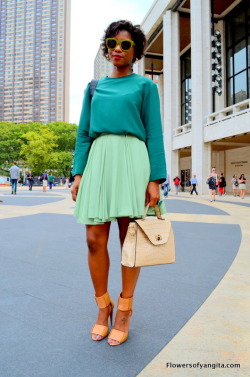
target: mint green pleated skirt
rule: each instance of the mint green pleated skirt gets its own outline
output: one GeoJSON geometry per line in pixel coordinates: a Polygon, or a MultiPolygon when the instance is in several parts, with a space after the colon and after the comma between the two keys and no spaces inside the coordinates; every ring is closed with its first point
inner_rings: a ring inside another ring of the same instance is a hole
{"type": "Polygon", "coordinates": [[[150,175],[150,167],[148,153],[145,143],[134,136],[109,134],[103,134],[94,140],[90,150],[86,167],[83,174],[78,192],[74,214],[78,218],[78,222],[84,224],[102,224],[109,221],[113,221],[120,217],[140,217],[144,214],[145,206],[145,194],[150,175]]]}

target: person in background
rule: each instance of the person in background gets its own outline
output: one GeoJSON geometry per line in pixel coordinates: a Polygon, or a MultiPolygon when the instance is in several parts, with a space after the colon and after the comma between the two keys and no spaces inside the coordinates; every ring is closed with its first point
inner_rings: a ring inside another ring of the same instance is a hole
{"type": "Polygon", "coordinates": [[[198,193],[196,189],[196,187],[198,183],[196,176],[196,175],[195,173],[191,179],[191,180],[192,189],[190,193],[192,196],[193,192],[197,193],[195,194],[198,195],[198,193]]]}
{"type": "Polygon", "coordinates": [[[52,190],[53,185],[54,181],[54,176],[51,174],[49,175],[48,176],[49,189],[52,190]]]}
{"type": "Polygon", "coordinates": [[[175,188],[176,195],[178,195],[178,192],[180,183],[180,179],[177,175],[173,180],[175,188]]]}
{"type": "Polygon", "coordinates": [[[33,175],[31,170],[30,170],[27,175],[26,178],[28,182],[29,187],[29,191],[32,191],[33,183],[34,185],[34,175],[33,175]]]}
{"type": "Polygon", "coordinates": [[[74,178],[72,174],[72,172],[70,173],[69,182],[69,187],[71,187],[72,186],[74,182],[74,178]]]}
{"type": "Polygon", "coordinates": [[[208,177],[207,178],[207,182],[209,186],[210,196],[210,202],[215,201],[216,190],[218,183],[218,177],[216,172],[216,168],[212,168],[212,170],[208,177]]]}
{"type": "Polygon", "coordinates": [[[237,177],[237,175],[233,175],[233,177],[231,181],[233,185],[233,191],[234,197],[239,196],[239,183],[237,177]]]}
{"type": "Polygon", "coordinates": [[[164,198],[167,198],[169,190],[170,190],[170,178],[169,174],[167,174],[167,178],[165,182],[163,183],[164,187],[164,194],[163,192],[164,198]]]}
{"type": "Polygon", "coordinates": [[[16,195],[17,189],[17,183],[20,179],[20,170],[17,165],[17,161],[15,161],[14,160],[13,165],[10,169],[10,174],[12,190],[12,194],[16,195]]]}
{"type": "Polygon", "coordinates": [[[246,179],[244,175],[245,174],[241,174],[238,181],[239,181],[239,184],[240,196],[243,200],[245,196],[246,186],[246,179]]]}
{"type": "Polygon", "coordinates": [[[183,192],[185,192],[185,180],[183,179],[181,179],[180,183],[182,193],[183,192]]]}
{"type": "Polygon", "coordinates": [[[65,187],[66,189],[70,188],[69,183],[69,179],[67,176],[65,179],[65,187]]]}
{"type": "Polygon", "coordinates": [[[47,171],[43,171],[45,172],[42,174],[40,179],[42,180],[43,192],[47,192],[46,191],[48,184],[48,176],[47,171]]]}
{"type": "Polygon", "coordinates": [[[220,175],[220,177],[218,183],[220,196],[223,196],[221,195],[225,194],[226,181],[224,176],[222,172],[220,175]]]}

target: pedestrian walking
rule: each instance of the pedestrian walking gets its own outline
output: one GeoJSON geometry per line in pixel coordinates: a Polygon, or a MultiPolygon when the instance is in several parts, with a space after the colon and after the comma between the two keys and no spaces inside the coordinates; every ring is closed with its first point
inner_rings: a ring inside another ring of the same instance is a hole
{"type": "Polygon", "coordinates": [[[29,191],[32,191],[32,189],[34,182],[34,175],[33,175],[31,170],[30,170],[27,175],[26,178],[28,182],[29,191]]]}
{"type": "Polygon", "coordinates": [[[48,176],[47,171],[44,171],[44,172],[41,176],[40,180],[42,180],[43,192],[47,192],[46,191],[48,184],[48,176]]]}
{"type": "Polygon", "coordinates": [[[10,169],[10,176],[11,180],[12,194],[16,195],[17,189],[17,183],[20,179],[20,170],[18,166],[17,165],[17,161],[15,161],[14,160],[13,165],[10,169]]]}
{"type": "Polygon", "coordinates": [[[72,172],[70,173],[69,182],[69,187],[73,187],[72,186],[74,182],[74,178],[72,174],[72,172]]]}
{"type": "Polygon", "coordinates": [[[233,191],[234,197],[239,196],[239,184],[238,180],[237,175],[233,175],[233,177],[231,181],[233,185],[233,191]]]}
{"type": "Polygon", "coordinates": [[[70,178],[66,177],[65,182],[65,187],[66,189],[70,188],[69,183],[69,179],[70,178]]]}
{"type": "Polygon", "coordinates": [[[226,181],[224,176],[222,172],[220,175],[220,177],[218,183],[220,196],[224,195],[225,193],[226,181]]]}
{"type": "Polygon", "coordinates": [[[177,176],[173,179],[175,190],[176,195],[178,195],[179,186],[181,181],[179,177],[177,176]]]}
{"type": "Polygon", "coordinates": [[[48,179],[49,189],[52,190],[53,185],[54,181],[54,177],[51,173],[49,176],[48,174],[48,179]]]}
{"type": "Polygon", "coordinates": [[[183,192],[185,192],[185,180],[183,179],[181,179],[180,183],[182,193],[183,192]]]}
{"type": "Polygon", "coordinates": [[[198,183],[196,176],[196,175],[195,173],[191,179],[191,183],[192,189],[190,193],[192,196],[194,191],[195,192],[197,196],[198,194],[198,193],[196,189],[196,187],[198,183]]]}
{"type": "Polygon", "coordinates": [[[245,174],[241,174],[241,176],[239,178],[239,184],[240,196],[243,200],[244,199],[246,190],[246,179],[244,175],[245,174]]]}
{"type": "Polygon", "coordinates": [[[212,170],[208,177],[207,178],[207,182],[209,186],[210,196],[210,202],[215,201],[216,190],[218,183],[218,178],[215,167],[214,169],[213,167],[212,170]]]}
{"type": "MultiPolygon", "coordinates": [[[[141,218],[145,211],[145,204],[154,207],[160,198],[159,184],[166,180],[166,170],[158,92],[157,87],[154,82],[146,77],[133,73],[133,63],[143,56],[146,43],[145,35],[138,25],[134,26],[128,21],[116,21],[109,25],[103,37],[101,46],[104,56],[113,64],[113,70],[111,74],[99,80],[92,101],[90,97],[90,85],[86,88],[77,136],[73,172],[75,180],[71,190],[73,200],[76,200],[75,213],[79,222],[86,225],[86,235],[89,253],[88,258],[90,272],[94,288],[96,301],[99,308],[98,317],[91,331],[93,341],[100,341],[108,335],[108,318],[112,318],[114,304],[108,293],[109,257],[107,246],[111,221],[117,220],[119,231],[120,244],[123,244],[131,218],[141,218]]],[[[122,288],[119,297],[114,326],[108,337],[108,343],[112,346],[120,345],[127,340],[132,312],[133,297],[141,268],[132,268],[121,266],[122,288]]]]}
{"type": "Polygon", "coordinates": [[[168,197],[168,193],[170,190],[170,178],[169,174],[167,174],[167,178],[165,182],[163,184],[164,190],[163,194],[165,199],[166,198],[168,197]]]}

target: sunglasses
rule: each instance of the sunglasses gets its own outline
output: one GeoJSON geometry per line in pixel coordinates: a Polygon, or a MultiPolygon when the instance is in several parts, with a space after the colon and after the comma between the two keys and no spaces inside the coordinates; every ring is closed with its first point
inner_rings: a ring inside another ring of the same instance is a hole
{"type": "Polygon", "coordinates": [[[133,47],[131,46],[135,46],[135,45],[134,41],[125,39],[126,40],[118,40],[115,38],[107,38],[106,41],[106,45],[109,50],[116,50],[114,49],[118,46],[116,45],[120,45],[120,47],[122,51],[128,51],[133,47]]]}

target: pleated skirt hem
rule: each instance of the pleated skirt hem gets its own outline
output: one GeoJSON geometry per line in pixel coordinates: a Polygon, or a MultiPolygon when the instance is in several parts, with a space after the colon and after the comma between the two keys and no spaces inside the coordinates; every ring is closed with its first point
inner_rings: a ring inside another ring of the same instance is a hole
{"type": "Polygon", "coordinates": [[[79,223],[88,225],[99,224],[115,220],[120,217],[140,218],[144,214],[145,208],[145,195],[150,175],[150,167],[148,154],[146,146],[144,142],[133,136],[127,135],[103,134],[93,141],[86,166],[83,174],[78,192],[74,214],[78,219],[79,223]]]}

